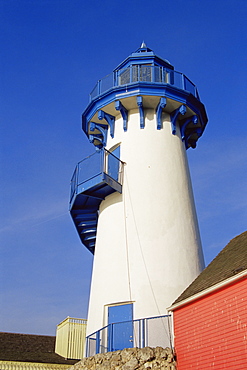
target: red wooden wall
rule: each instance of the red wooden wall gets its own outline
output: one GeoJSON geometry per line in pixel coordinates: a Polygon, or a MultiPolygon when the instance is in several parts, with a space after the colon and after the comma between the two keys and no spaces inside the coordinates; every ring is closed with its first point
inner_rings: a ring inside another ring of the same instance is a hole
{"type": "Polygon", "coordinates": [[[197,370],[215,369],[219,370],[226,369],[236,370],[247,369],[247,278],[235,283],[178,309],[174,313],[174,323],[175,347],[178,363],[178,370],[186,370],[190,369],[197,370]]]}

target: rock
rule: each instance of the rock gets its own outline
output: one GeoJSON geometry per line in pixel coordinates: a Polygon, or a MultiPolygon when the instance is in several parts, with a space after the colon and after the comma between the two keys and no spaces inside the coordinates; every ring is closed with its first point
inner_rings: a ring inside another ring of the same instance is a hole
{"type": "Polygon", "coordinates": [[[138,358],[140,363],[142,364],[149,361],[153,360],[155,358],[154,351],[151,347],[146,347],[142,349],[138,349],[138,358]]]}
{"type": "Polygon", "coordinates": [[[100,364],[104,361],[103,360],[102,354],[96,354],[96,355],[90,358],[90,359],[94,359],[95,363],[96,364],[100,364]]]}
{"type": "Polygon", "coordinates": [[[137,359],[134,357],[131,359],[126,363],[122,366],[122,370],[134,370],[138,368],[139,367],[139,363],[137,359]]]}
{"type": "Polygon", "coordinates": [[[104,361],[106,360],[104,360],[101,364],[96,365],[96,370],[110,370],[111,366],[111,364],[109,360],[104,361]]]}
{"type": "Polygon", "coordinates": [[[122,364],[121,359],[120,351],[116,351],[118,352],[114,352],[111,359],[111,370],[115,370],[116,369],[122,364]]]}
{"type": "Polygon", "coordinates": [[[173,361],[173,354],[169,354],[167,357],[167,362],[170,363],[173,361]]]}
{"type": "Polygon", "coordinates": [[[144,365],[144,369],[148,370],[151,369],[152,369],[152,365],[149,361],[149,363],[145,363],[144,365]]]}
{"type": "Polygon", "coordinates": [[[137,348],[133,348],[125,349],[121,351],[110,352],[102,354],[98,354],[89,358],[85,358],[68,369],[71,370],[176,370],[176,362],[174,358],[173,351],[169,348],[156,347],[156,348],[146,347],[141,349],[137,348]]]}
{"type": "Polygon", "coordinates": [[[156,358],[160,358],[167,359],[168,354],[167,350],[161,347],[156,347],[154,351],[155,351],[155,354],[156,358]]]}
{"type": "MultiPolygon", "coordinates": [[[[85,369],[95,370],[95,366],[96,356],[93,357],[87,358],[86,358],[81,361],[85,369]]],[[[75,370],[80,370],[80,367],[79,367],[75,370]]]]}
{"type": "Polygon", "coordinates": [[[136,357],[136,354],[138,350],[137,348],[127,348],[121,351],[121,358],[123,363],[125,363],[129,361],[132,357],[136,357]]]}

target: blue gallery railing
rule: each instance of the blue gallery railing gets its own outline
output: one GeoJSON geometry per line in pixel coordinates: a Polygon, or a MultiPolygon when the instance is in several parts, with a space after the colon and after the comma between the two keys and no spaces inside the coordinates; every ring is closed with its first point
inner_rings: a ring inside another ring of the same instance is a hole
{"type": "Polygon", "coordinates": [[[153,317],[121,322],[110,324],[90,335],[86,339],[86,357],[94,356],[95,354],[100,353],[112,352],[126,348],[132,348],[134,347],[143,348],[147,346],[152,347],[162,346],[163,348],[168,347],[172,347],[172,341],[170,327],[170,319],[171,315],[165,315],[163,316],[153,317]]]}
{"type": "Polygon", "coordinates": [[[112,153],[107,150],[102,148],[78,163],[72,177],[69,210],[81,241],[90,252],[94,254],[96,239],[98,216],[98,212],[101,202],[109,195],[116,191],[120,193],[122,192],[122,187],[123,169],[124,163],[112,153]]]}
{"type": "Polygon", "coordinates": [[[134,65],[127,68],[116,71],[110,74],[99,80],[94,88],[90,94],[90,102],[94,99],[111,88],[135,83],[138,82],[165,84],[171,85],[175,87],[189,92],[199,99],[198,91],[194,83],[192,82],[182,73],[159,66],[134,65]]]}
{"type": "Polygon", "coordinates": [[[112,153],[105,149],[102,149],[95,152],[78,163],[73,174],[71,181],[71,185],[70,202],[71,202],[75,195],[89,188],[96,183],[97,177],[105,174],[115,182],[122,184],[123,168],[123,162],[112,153]]]}

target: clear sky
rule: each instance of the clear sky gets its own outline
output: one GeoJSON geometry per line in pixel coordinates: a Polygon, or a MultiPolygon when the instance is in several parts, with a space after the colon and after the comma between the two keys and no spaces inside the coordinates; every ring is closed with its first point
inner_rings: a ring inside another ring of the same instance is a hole
{"type": "Polygon", "coordinates": [[[177,70],[184,73],[197,85],[201,99],[207,110],[209,123],[195,150],[189,148],[188,155],[205,259],[207,265],[232,238],[246,230],[247,212],[247,183],[246,64],[246,32],[247,0],[152,0],[121,0],[0,0],[0,42],[1,58],[0,62],[1,186],[0,331],[54,335],[58,323],[68,316],[86,318],[92,262],[92,255],[82,246],[68,211],[70,180],[76,163],[94,150],[81,129],[81,114],[88,102],[88,95],[98,80],[109,73],[144,41],[155,53],[171,62],[177,70]]]}

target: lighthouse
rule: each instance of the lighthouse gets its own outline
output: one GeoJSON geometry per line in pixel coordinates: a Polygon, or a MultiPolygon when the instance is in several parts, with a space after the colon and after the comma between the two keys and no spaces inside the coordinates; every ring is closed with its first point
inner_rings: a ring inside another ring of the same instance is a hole
{"type": "Polygon", "coordinates": [[[200,100],[197,88],[184,74],[176,71],[170,62],[157,55],[143,43],[140,47],[115,68],[112,73],[98,81],[90,95],[90,101],[82,115],[82,128],[89,140],[95,147],[95,152],[77,164],[71,183],[70,212],[82,243],[94,256],[88,314],[87,335],[95,340],[97,353],[106,336],[104,347],[107,351],[135,346],[135,322],[149,318],[161,317],[167,314],[166,309],[198,275],[204,267],[204,261],[187,159],[186,150],[195,147],[207,124],[207,116],[204,106],[200,100]],[[114,333],[110,325],[122,323],[114,333]]]}

